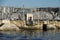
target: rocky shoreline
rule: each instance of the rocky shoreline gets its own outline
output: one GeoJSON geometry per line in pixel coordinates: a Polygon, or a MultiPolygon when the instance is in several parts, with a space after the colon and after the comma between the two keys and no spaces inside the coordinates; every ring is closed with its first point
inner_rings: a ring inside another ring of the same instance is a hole
{"type": "MultiPolygon", "coordinates": [[[[0,26],[0,31],[17,31],[20,30],[23,27],[23,29],[25,29],[26,30],[28,28],[28,29],[33,29],[34,28],[35,29],[36,28],[37,29],[38,28],[38,29],[42,29],[43,24],[37,25],[31,27],[29,26],[26,26],[25,24],[20,24],[20,22],[19,23],[15,21],[11,21],[11,22],[9,20],[3,20],[2,23],[5,23],[2,26],[0,26]],[[29,27],[30,27],[30,28],[29,27]],[[33,28],[32,27],[33,27],[33,28]]],[[[51,24],[47,25],[48,26],[48,31],[49,29],[59,29],[60,28],[59,25],[56,24],[56,25],[51,25],[51,24]]],[[[1,24],[1,23],[0,24],[1,24]]]]}

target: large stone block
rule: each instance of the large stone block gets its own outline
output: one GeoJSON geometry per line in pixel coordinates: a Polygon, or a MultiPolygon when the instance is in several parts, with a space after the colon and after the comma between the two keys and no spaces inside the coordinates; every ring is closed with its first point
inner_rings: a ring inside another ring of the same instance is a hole
{"type": "Polygon", "coordinates": [[[10,25],[10,20],[5,19],[7,20],[2,20],[2,23],[9,23],[10,25]]]}

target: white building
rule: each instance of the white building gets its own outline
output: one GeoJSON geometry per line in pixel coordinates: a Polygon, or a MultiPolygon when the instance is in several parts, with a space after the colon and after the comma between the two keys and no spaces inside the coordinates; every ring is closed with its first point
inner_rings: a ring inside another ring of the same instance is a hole
{"type": "Polygon", "coordinates": [[[47,19],[51,19],[49,20],[53,19],[53,17],[49,12],[39,11],[41,12],[37,12],[33,13],[34,17],[33,19],[35,20],[36,19],[42,20],[47,19]],[[39,17],[38,18],[38,16],[39,16],[39,17]]]}
{"type": "Polygon", "coordinates": [[[3,7],[3,13],[10,13],[10,7],[3,7]]]}

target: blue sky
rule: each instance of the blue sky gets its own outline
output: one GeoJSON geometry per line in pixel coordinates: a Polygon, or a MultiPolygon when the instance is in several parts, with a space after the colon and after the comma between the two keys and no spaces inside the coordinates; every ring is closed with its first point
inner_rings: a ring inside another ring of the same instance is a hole
{"type": "Polygon", "coordinates": [[[0,6],[5,6],[18,7],[22,7],[23,3],[25,5],[23,6],[27,8],[40,7],[60,7],[60,0],[0,0],[0,6]]]}

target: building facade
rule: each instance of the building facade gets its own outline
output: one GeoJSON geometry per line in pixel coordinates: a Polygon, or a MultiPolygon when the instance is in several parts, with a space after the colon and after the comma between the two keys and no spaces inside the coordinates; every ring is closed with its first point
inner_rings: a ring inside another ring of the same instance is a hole
{"type": "Polygon", "coordinates": [[[15,16],[13,15],[17,15],[16,18],[23,20],[25,20],[25,14],[29,13],[27,14],[32,13],[33,14],[33,18],[35,21],[35,19],[39,20],[37,19],[42,20],[46,19],[50,20],[54,18],[52,17],[55,17],[59,15],[60,15],[60,8],[24,8],[24,11],[22,8],[10,7],[0,7],[0,19],[11,19],[11,17],[12,15],[14,19],[15,16]],[[53,13],[51,13],[52,10],[54,13],[54,14],[53,16],[53,13]],[[57,15],[55,15],[56,14],[57,12],[57,15]]]}

